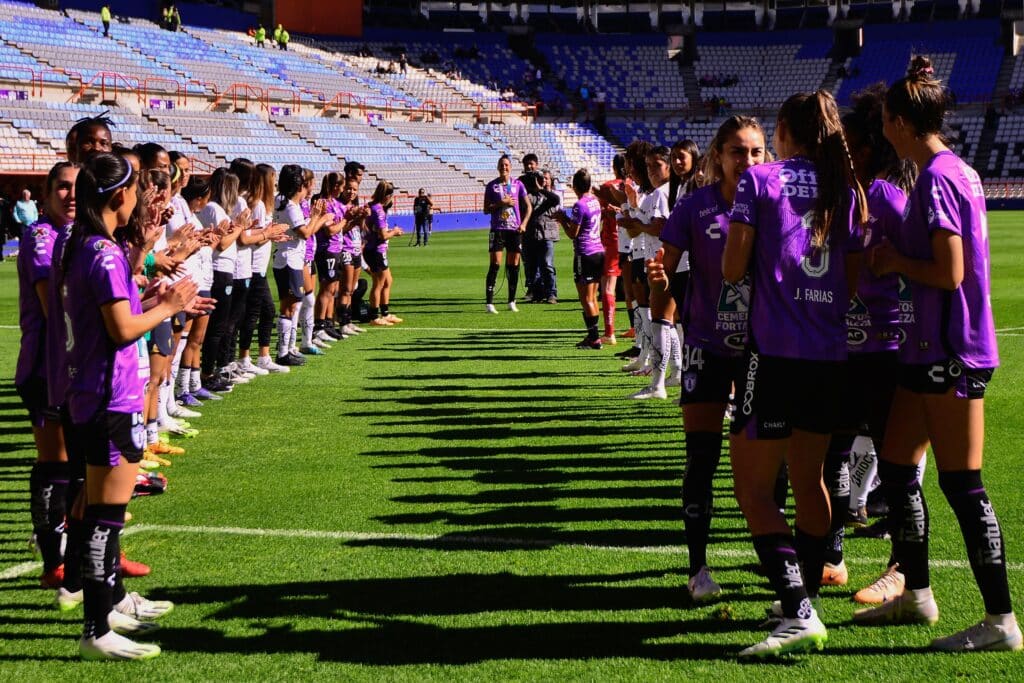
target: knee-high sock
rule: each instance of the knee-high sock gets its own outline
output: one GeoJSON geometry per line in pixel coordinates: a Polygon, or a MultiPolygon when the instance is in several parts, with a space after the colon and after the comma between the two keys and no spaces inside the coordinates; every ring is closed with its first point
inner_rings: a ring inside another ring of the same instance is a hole
{"type": "Polygon", "coordinates": [[[171,363],[171,377],[172,383],[176,382],[179,375],[180,367],[183,353],[187,344],[189,335],[187,331],[184,331],[175,350],[171,363]]]}
{"type": "Polygon", "coordinates": [[[310,292],[304,295],[301,307],[301,313],[303,328],[303,347],[306,348],[312,346],[313,334],[314,333],[315,297],[314,293],[310,292]]]}
{"type": "Polygon", "coordinates": [[[671,338],[672,326],[667,320],[652,320],[651,325],[651,350],[650,355],[652,371],[650,385],[651,387],[664,389],[665,377],[671,353],[671,338]]]}
{"type": "Polygon", "coordinates": [[[157,390],[157,404],[158,408],[157,419],[159,423],[166,423],[168,416],[169,418],[166,386],[166,382],[161,382],[157,390]]]}
{"type": "Polygon", "coordinates": [[[511,302],[515,301],[519,275],[520,270],[520,266],[506,265],[506,272],[508,291],[508,296],[507,300],[511,302]]]}
{"type": "Polygon", "coordinates": [[[986,612],[991,615],[1004,615],[1013,612],[1007,578],[1006,561],[1002,533],[998,519],[983,484],[980,470],[961,471],[939,472],[939,483],[959,522],[971,567],[984,601],[986,612]]]}
{"type": "Polygon", "coordinates": [[[296,307],[295,310],[291,317],[292,325],[290,338],[291,346],[294,347],[298,345],[298,336],[300,328],[301,312],[301,305],[296,307]]]}
{"type": "Polygon", "coordinates": [[[490,264],[489,267],[486,278],[486,289],[485,291],[487,304],[493,304],[493,300],[495,287],[497,281],[497,277],[500,267],[498,264],[490,264]]]}
{"type": "Polygon", "coordinates": [[[118,592],[123,593],[123,586],[118,590],[120,579],[118,575],[119,549],[119,534],[124,525],[125,505],[88,505],[83,522],[84,530],[84,540],[82,566],[82,585],[84,593],[85,618],[83,636],[100,638],[110,630],[106,615],[112,610],[118,592]]]}
{"type": "Polygon", "coordinates": [[[754,546],[761,564],[768,576],[770,582],[780,600],[784,615],[788,618],[810,618],[813,609],[808,596],[792,536],[788,534],[770,534],[753,537],[754,546]]]}
{"type": "Polygon", "coordinates": [[[650,316],[650,309],[646,306],[638,306],[635,320],[637,325],[636,330],[640,346],[641,353],[639,357],[642,365],[646,365],[651,361],[652,348],[653,344],[651,335],[652,329],[652,324],[650,316]]]}
{"type": "Polygon", "coordinates": [[[65,523],[66,498],[70,474],[68,462],[38,462],[33,465],[30,476],[30,507],[33,530],[43,561],[44,571],[50,571],[62,564],[61,544],[65,523]]]}
{"type": "Polygon", "coordinates": [[[615,312],[616,304],[614,291],[610,292],[606,291],[602,294],[602,306],[605,323],[604,328],[604,332],[605,336],[613,336],[615,332],[615,312]]]}
{"type": "Polygon", "coordinates": [[[822,579],[825,560],[826,536],[813,536],[796,527],[794,537],[794,543],[803,573],[806,592],[810,598],[814,598],[818,595],[822,579]]]}
{"type": "Polygon", "coordinates": [[[854,434],[835,434],[831,439],[824,466],[824,482],[829,495],[831,511],[831,523],[825,546],[825,561],[831,564],[839,564],[843,559],[843,548],[846,512],[850,503],[850,483],[849,466],[851,447],[854,440],[854,434]]]}
{"type": "MultiPolygon", "coordinates": [[[[857,436],[854,440],[851,451],[849,471],[850,487],[850,510],[857,511],[866,505],[869,493],[878,486],[878,466],[876,453],[872,439],[865,436],[857,436]]],[[[833,516],[838,512],[833,508],[833,516]]]]}
{"type": "Polygon", "coordinates": [[[930,584],[928,561],[928,545],[929,519],[928,510],[917,474],[917,468],[913,465],[898,465],[879,458],[878,470],[881,481],[880,487],[889,506],[889,512],[887,522],[892,539],[893,553],[892,559],[899,564],[906,581],[906,588],[914,590],[927,588],[930,584]]]}
{"type": "Polygon", "coordinates": [[[686,449],[686,468],[683,479],[682,490],[683,515],[689,558],[689,576],[693,578],[707,562],[707,548],[713,511],[713,479],[722,454],[722,432],[689,432],[685,433],[686,449]]]}
{"type": "Polygon", "coordinates": [[[679,376],[682,370],[682,358],[683,334],[681,325],[675,324],[671,331],[671,339],[670,366],[673,376],[679,376]]]}
{"type": "Polygon", "coordinates": [[[281,314],[278,320],[278,357],[287,356],[291,349],[291,338],[293,327],[293,321],[291,316],[281,314]]]}

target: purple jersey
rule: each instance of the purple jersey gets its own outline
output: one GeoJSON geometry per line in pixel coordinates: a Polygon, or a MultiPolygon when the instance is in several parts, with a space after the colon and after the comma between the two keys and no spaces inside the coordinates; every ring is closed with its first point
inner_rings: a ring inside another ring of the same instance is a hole
{"type": "MultiPolygon", "coordinates": [[[[363,246],[363,238],[364,226],[357,225],[342,234],[342,251],[356,257],[361,257],[363,246]]],[[[346,208],[346,214],[349,208],[357,206],[354,204],[346,208]]],[[[357,260],[356,265],[359,265],[357,260]]]]}
{"type": "Polygon", "coordinates": [[[21,344],[15,376],[15,384],[20,386],[33,377],[41,377],[46,375],[45,347],[47,319],[35,288],[38,283],[49,279],[57,231],[44,219],[24,230],[20,241],[17,262],[19,289],[19,321],[21,332],[21,344]]]}
{"type": "Polygon", "coordinates": [[[521,223],[520,206],[522,202],[528,201],[527,192],[524,185],[517,179],[511,179],[505,184],[499,179],[494,179],[486,186],[484,203],[493,205],[490,212],[490,230],[518,231],[521,223]],[[511,206],[503,204],[502,200],[508,196],[516,199],[511,206]]]}
{"type": "Polygon", "coordinates": [[[686,336],[686,344],[725,357],[739,357],[745,349],[750,286],[749,277],[734,285],[726,282],[722,276],[722,258],[729,225],[729,205],[721,195],[720,182],[701,188],[677,202],[660,235],[660,240],[677,248],[684,254],[689,252],[690,278],[683,310],[681,314],[686,336]]]}
{"type": "Polygon", "coordinates": [[[64,318],[68,330],[66,368],[69,380],[66,400],[72,421],[77,424],[86,422],[99,410],[126,413],[143,411],[145,381],[148,377],[148,356],[143,338],[116,346],[107,333],[101,309],[104,305],[121,300],[128,300],[133,315],[141,314],[142,309],[136,285],[123,247],[104,236],[93,235],[76,245],[65,275],[61,293],[64,318]]]}
{"type": "Polygon", "coordinates": [[[910,259],[931,260],[933,256],[931,240],[936,230],[945,230],[961,237],[963,247],[964,277],[959,287],[951,292],[910,281],[915,324],[905,327],[907,338],[900,348],[900,361],[910,364],[926,364],[950,357],[956,358],[969,368],[995,368],[999,363],[990,298],[988,226],[983,187],[978,174],[951,151],[944,151],[935,155],[921,171],[909,198],[907,215],[896,246],[910,259]]]}
{"type": "Polygon", "coordinates": [[[377,203],[369,204],[370,213],[366,221],[366,230],[364,235],[366,248],[369,250],[375,250],[381,254],[386,254],[388,250],[388,242],[383,236],[382,231],[387,229],[387,216],[383,207],[377,203]]]}
{"type": "MultiPolygon", "coordinates": [[[[308,263],[314,260],[317,247],[317,241],[314,236],[310,236],[305,243],[304,261],[308,263]]],[[[308,198],[300,201],[300,208],[304,217],[308,224],[311,214],[311,204],[308,198]]]]}
{"type": "MultiPolygon", "coordinates": [[[[893,351],[898,348],[900,336],[899,325],[900,309],[899,294],[900,286],[898,277],[895,273],[876,278],[867,267],[861,269],[856,292],[847,314],[848,348],[849,353],[868,353],[893,351]]],[[[902,224],[904,208],[907,200],[904,192],[887,181],[876,179],[867,190],[869,216],[867,225],[863,227],[863,247],[869,248],[881,242],[884,238],[896,242],[902,224]]]]}
{"type": "Polygon", "coordinates": [[[50,286],[48,292],[48,312],[58,324],[47,325],[45,329],[46,336],[45,355],[45,371],[49,401],[52,407],[63,406],[69,381],[66,370],[67,358],[67,329],[64,323],[63,301],[58,283],[63,281],[63,273],[61,269],[61,261],[73,227],[69,224],[56,235],[53,247],[53,256],[50,274],[50,286]]]}
{"type": "MultiPolygon", "coordinates": [[[[316,251],[320,253],[336,254],[341,252],[342,248],[342,232],[331,235],[327,230],[320,230],[316,236],[316,251]]],[[[329,198],[326,202],[326,210],[329,215],[333,217],[335,223],[341,222],[348,208],[336,198],[329,198]]]]}
{"type": "Polygon", "coordinates": [[[853,192],[849,193],[848,208],[836,214],[826,244],[816,248],[812,243],[817,183],[814,164],[802,156],[784,160],[756,166],[745,171],[738,185],[730,220],[748,225],[754,229],[755,239],[750,267],[752,278],[749,326],[749,335],[758,351],[768,356],[825,361],[845,360],[847,356],[847,334],[845,318],[849,302],[847,291],[845,259],[848,252],[861,250],[858,227],[852,218],[853,192]]]}
{"type": "Polygon", "coordinates": [[[573,242],[575,253],[582,255],[590,255],[604,252],[604,247],[601,241],[601,206],[597,197],[588,192],[581,197],[574,205],[571,211],[570,220],[577,228],[578,232],[573,242]]]}

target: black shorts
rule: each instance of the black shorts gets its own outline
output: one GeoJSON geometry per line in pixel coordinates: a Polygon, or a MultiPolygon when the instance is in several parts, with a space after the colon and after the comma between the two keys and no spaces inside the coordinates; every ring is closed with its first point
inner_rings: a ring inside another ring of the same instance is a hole
{"type": "Polygon", "coordinates": [[[670,293],[676,305],[676,309],[681,319],[682,314],[685,309],[685,296],[688,286],[690,275],[690,270],[681,272],[677,272],[671,275],[670,293]]]}
{"type": "Polygon", "coordinates": [[[156,354],[166,357],[171,356],[171,349],[173,341],[173,328],[170,320],[164,320],[157,325],[150,333],[148,344],[148,351],[151,355],[156,354]]]}
{"type": "Polygon", "coordinates": [[[317,254],[315,268],[320,281],[330,283],[337,282],[340,278],[341,253],[332,253],[324,252],[317,254]]]}
{"type": "Polygon", "coordinates": [[[87,423],[66,425],[67,433],[66,442],[69,453],[69,458],[95,466],[106,467],[118,466],[120,457],[133,464],[141,461],[146,443],[145,425],[142,413],[120,413],[100,409],[87,423]]]}
{"type": "Polygon", "coordinates": [[[710,403],[728,403],[734,382],[739,383],[739,379],[745,368],[742,356],[728,357],[684,344],[682,356],[682,386],[680,405],[710,403]]]}
{"type": "Polygon", "coordinates": [[[312,275],[317,275],[315,256],[313,260],[305,260],[304,263],[305,269],[312,275]]]}
{"type": "Polygon", "coordinates": [[[387,253],[382,254],[374,250],[367,252],[364,256],[367,269],[372,273],[380,273],[388,270],[389,266],[388,257],[387,253]]]}
{"type": "Polygon", "coordinates": [[[492,230],[489,234],[489,253],[506,251],[517,254],[522,252],[522,235],[520,232],[511,230],[492,230]]]}
{"type": "Polygon", "coordinates": [[[604,251],[588,255],[574,254],[573,267],[574,279],[577,284],[589,284],[599,282],[602,276],[604,269],[604,251]]]}
{"type": "Polygon", "coordinates": [[[302,270],[285,267],[283,268],[274,268],[274,278],[277,286],[279,300],[288,296],[298,300],[302,300],[304,296],[304,275],[302,270]]]}
{"type": "Polygon", "coordinates": [[[16,386],[16,388],[28,412],[30,421],[33,427],[41,427],[48,422],[60,422],[60,415],[57,409],[49,406],[47,386],[46,380],[41,377],[31,377],[25,383],[16,386]]]}
{"type": "Polygon", "coordinates": [[[840,407],[845,361],[814,361],[765,356],[753,350],[747,350],[737,390],[737,406],[730,432],[735,435],[745,434],[748,439],[787,439],[794,429],[820,434],[831,434],[839,425],[840,407]]]}
{"type": "Polygon", "coordinates": [[[339,254],[340,264],[347,267],[361,268],[361,255],[348,252],[342,252],[339,254]]]}
{"type": "Polygon", "coordinates": [[[984,398],[985,392],[994,372],[994,368],[974,369],[965,367],[960,360],[950,358],[932,364],[916,365],[901,365],[899,371],[899,385],[911,392],[922,394],[947,394],[952,388],[957,398],[974,399],[984,398]]]}
{"type": "Polygon", "coordinates": [[[841,396],[841,419],[839,428],[845,431],[859,432],[870,436],[880,441],[884,433],[886,423],[899,377],[899,366],[897,352],[850,353],[846,367],[846,375],[841,396]]]}
{"type": "Polygon", "coordinates": [[[635,259],[631,258],[631,278],[634,283],[647,283],[646,263],[644,259],[635,259]]]}

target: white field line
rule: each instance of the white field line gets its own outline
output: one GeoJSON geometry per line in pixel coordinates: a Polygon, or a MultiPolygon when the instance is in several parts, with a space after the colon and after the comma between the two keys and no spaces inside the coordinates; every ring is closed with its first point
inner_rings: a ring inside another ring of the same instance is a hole
{"type": "MultiPolygon", "coordinates": [[[[126,529],[122,535],[133,535],[148,532],[175,534],[197,534],[275,538],[317,539],[347,541],[407,541],[445,545],[483,545],[546,549],[567,548],[601,552],[677,555],[687,555],[687,549],[682,546],[611,546],[577,543],[566,543],[553,540],[513,538],[504,538],[489,536],[421,534],[377,532],[334,531],[302,529],[266,529],[258,528],[138,524],[126,529]]],[[[41,562],[25,562],[0,572],[0,580],[8,580],[33,573],[41,569],[41,562]]],[[[755,559],[754,551],[729,548],[710,548],[707,553],[714,557],[730,559],[755,559]]],[[[965,560],[933,559],[929,560],[931,566],[937,568],[968,569],[969,565],[965,560]]],[[[879,558],[846,558],[847,563],[858,564],[878,564],[879,558]]],[[[1009,563],[1008,569],[1018,571],[1024,568],[1024,563],[1009,563]]]]}
{"type": "Polygon", "coordinates": [[[1024,326],[1019,326],[1015,327],[1010,327],[998,329],[994,330],[997,334],[1007,332],[1024,331],[1024,326]]]}

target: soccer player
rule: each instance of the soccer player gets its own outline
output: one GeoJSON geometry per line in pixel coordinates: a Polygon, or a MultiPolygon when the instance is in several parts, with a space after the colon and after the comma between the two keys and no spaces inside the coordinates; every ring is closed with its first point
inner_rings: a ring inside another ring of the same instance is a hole
{"type": "Polygon", "coordinates": [[[486,313],[497,314],[493,301],[494,292],[503,252],[507,252],[506,267],[508,294],[508,310],[517,313],[516,299],[522,244],[522,234],[525,230],[532,212],[525,187],[520,181],[511,177],[511,161],[507,155],[502,155],[497,163],[498,177],[486,185],[483,203],[483,212],[490,215],[489,249],[490,259],[486,282],[486,313]]]}
{"type": "Polygon", "coordinates": [[[389,326],[401,323],[402,319],[390,313],[389,308],[391,286],[393,281],[388,259],[388,240],[405,233],[399,227],[389,228],[387,224],[387,212],[393,202],[394,189],[390,182],[381,180],[378,184],[368,206],[369,211],[365,224],[365,260],[372,279],[369,304],[370,324],[376,326],[389,326]]]}
{"type": "MultiPolygon", "coordinates": [[[[302,338],[302,346],[296,350],[306,355],[322,355],[323,351],[332,347],[326,340],[326,334],[320,338],[315,337],[315,307],[316,273],[315,265],[316,241],[313,237],[324,229],[334,218],[324,210],[326,222],[306,240],[303,261],[303,296],[301,304],[293,319],[293,327],[297,330],[301,320],[303,333],[302,338]]],[[[305,188],[305,196],[299,205],[306,220],[310,219],[315,175],[311,169],[303,168],[305,188]]],[[[326,208],[326,198],[324,202],[326,208]]]]}
{"type": "Polygon", "coordinates": [[[603,344],[616,345],[615,326],[616,292],[618,277],[622,275],[618,236],[618,229],[615,216],[618,203],[617,197],[624,192],[622,188],[625,181],[625,157],[617,153],[613,158],[612,168],[615,178],[604,182],[596,193],[602,207],[602,229],[601,236],[605,257],[600,290],[601,294],[601,303],[604,316],[604,333],[601,339],[603,344]]]}
{"type": "Polygon", "coordinates": [[[581,305],[586,332],[585,338],[577,344],[577,349],[602,349],[598,326],[600,318],[596,295],[604,263],[604,249],[601,239],[601,208],[599,200],[591,191],[591,178],[587,169],[579,169],[572,178],[572,187],[578,198],[569,215],[562,211],[557,215],[568,237],[573,240],[574,256],[574,277],[581,305]]]}
{"type": "Polygon", "coordinates": [[[43,560],[43,573],[39,581],[44,587],[57,588],[63,582],[64,568],[61,547],[71,474],[58,409],[50,403],[46,382],[47,370],[45,353],[48,319],[48,302],[54,243],[59,232],[66,229],[75,219],[75,187],[78,165],[68,162],[60,162],[52,167],[46,179],[42,217],[21,234],[18,257],[20,348],[15,377],[15,386],[29,414],[37,455],[30,476],[30,506],[33,534],[43,560]]]}
{"type": "Polygon", "coordinates": [[[84,118],[71,127],[65,138],[65,145],[68,161],[80,163],[86,161],[88,157],[94,154],[111,152],[113,143],[110,128],[114,125],[105,112],[97,116],[84,118]]]}
{"type": "Polygon", "coordinates": [[[869,254],[869,264],[876,276],[898,273],[910,283],[916,324],[906,327],[907,339],[899,349],[900,373],[879,462],[881,486],[888,503],[894,558],[905,578],[904,593],[879,607],[863,609],[853,616],[860,623],[935,623],[940,615],[931,591],[928,562],[928,512],[915,467],[930,443],[941,488],[956,515],[985,610],[984,620],[958,633],[932,641],[933,648],[946,651],[1020,650],[1024,642],[1012,609],[1002,531],[982,481],[985,390],[999,361],[990,300],[988,229],[983,186],[977,173],[944,145],[941,129],[948,102],[947,91],[935,77],[929,58],[918,56],[913,59],[908,75],[892,85],[885,98],[884,133],[901,158],[914,160],[920,173],[908,200],[909,209],[897,241],[877,244],[869,254]]]}
{"type": "Polygon", "coordinates": [[[127,226],[137,203],[137,177],[128,161],[110,154],[96,154],[85,162],[76,181],[76,216],[72,231],[54,273],[61,292],[59,310],[51,311],[66,321],[66,346],[49,359],[62,361],[68,379],[64,397],[70,418],[67,436],[68,447],[87,463],[86,500],[82,533],[82,580],[85,613],[80,652],[84,659],[148,659],[160,654],[159,646],[135,643],[119,633],[141,633],[148,629],[147,622],[173,609],[173,603],[147,600],[136,593],[127,594],[118,574],[119,540],[145,440],[142,416],[147,357],[140,337],[165,319],[198,306],[196,284],[187,278],[146,291],[147,309],[144,313],[127,254],[131,244],[141,244],[142,236],[136,228],[119,241],[114,232],[127,226]]]}
{"type": "Polygon", "coordinates": [[[306,250],[306,241],[329,220],[325,210],[325,203],[321,201],[313,203],[308,220],[304,215],[299,203],[307,196],[309,187],[306,183],[302,167],[292,164],[282,166],[278,182],[279,200],[275,209],[274,222],[287,225],[286,240],[279,242],[274,257],[274,273],[280,304],[280,316],[278,322],[278,351],[276,363],[283,366],[296,366],[306,364],[303,356],[292,351],[297,332],[294,320],[304,295],[304,281],[303,272],[306,250]]]}
{"type": "Polygon", "coordinates": [[[338,315],[342,333],[351,336],[366,331],[353,322],[353,312],[354,294],[359,284],[363,258],[363,224],[368,214],[366,209],[358,206],[359,181],[353,177],[346,177],[344,189],[340,197],[341,202],[346,208],[345,216],[348,220],[348,229],[342,232],[340,260],[342,270],[337,304],[338,308],[338,315]]]}
{"type": "Polygon", "coordinates": [[[676,142],[672,147],[670,153],[671,172],[669,194],[669,207],[675,207],[677,203],[696,189],[701,179],[700,174],[701,156],[698,145],[690,139],[684,139],[676,142]]]}
{"type": "Polygon", "coordinates": [[[741,657],[770,656],[822,647],[828,635],[811,600],[816,597],[823,571],[825,542],[830,526],[828,502],[821,475],[829,440],[839,421],[841,383],[847,352],[846,315],[850,296],[846,275],[858,273],[860,255],[859,228],[866,220],[866,200],[854,174],[835,101],[828,91],[790,96],[780,108],[773,145],[782,160],[750,168],[739,178],[723,258],[723,276],[728,283],[739,286],[750,273],[751,287],[745,369],[737,390],[738,406],[731,430],[730,448],[736,496],[749,527],[760,562],[778,596],[781,624],[764,640],[740,652],[741,657]],[[796,508],[795,539],[772,493],[782,463],[787,462],[796,508]]]}
{"type": "Polygon", "coordinates": [[[680,312],[687,339],[683,349],[682,408],[687,462],[682,484],[682,500],[689,561],[688,592],[695,603],[718,596],[722,590],[712,577],[706,558],[713,510],[713,480],[722,452],[722,426],[734,381],[741,385],[742,359],[746,334],[750,284],[748,276],[735,284],[722,280],[722,257],[729,228],[729,215],[741,175],[749,168],[764,163],[767,154],[763,129],[756,119],[732,115],[720,126],[710,147],[708,184],[683,197],[673,210],[661,234],[664,256],[648,264],[653,304],[670,299],[678,263],[688,253],[691,261],[686,296],[680,312]]]}

